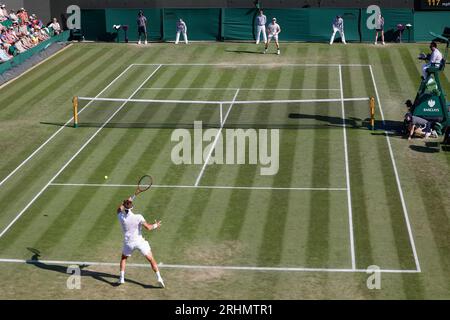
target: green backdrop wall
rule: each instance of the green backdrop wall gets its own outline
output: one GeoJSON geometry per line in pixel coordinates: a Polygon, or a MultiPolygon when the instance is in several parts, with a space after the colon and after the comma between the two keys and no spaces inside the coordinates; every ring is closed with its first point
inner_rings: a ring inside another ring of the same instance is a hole
{"type": "MultiPolygon", "coordinates": [[[[149,21],[150,40],[174,41],[175,37],[175,27],[177,19],[182,18],[187,22],[189,38],[193,40],[203,40],[207,41],[220,40],[249,41],[254,39],[255,35],[254,21],[256,14],[256,9],[242,8],[243,9],[228,8],[224,9],[146,9],[145,14],[149,21]]],[[[282,29],[280,41],[300,41],[323,42],[330,40],[332,19],[337,15],[344,16],[346,37],[348,41],[361,42],[374,42],[375,31],[367,28],[367,20],[369,16],[365,9],[353,8],[293,8],[291,9],[266,9],[265,13],[269,21],[273,16],[277,18],[282,29]]],[[[450,27],[450,12],[415,12],[410,9],[384,9],[386,41],[396,41],[398,37],[397,25],[409,23],[413,25],[409,35],[411,41],[431,41],[430,31],[443,34],[445,27],[450,27]]],[[[117,36],[112,26],[119,24],[129,26],[128,36],[130,41],[137,41],[136,9],[109,9],[99,10],[82,10],[82,28],[87,40],[106,40],[115,41],[117,36]]],[[[119,41],[124,41],[124,33],[119,31],[119,41]]],[[[408,41],[408,32],[403,33],[403,41],[408,41]]]]}
{"type": "Polygon", "coordinates": [[[432,30],[437,33],[443,33],[445,27],[450,27],[450,12],[433,12],[432,17],[429,12],[416,12],[414,15],[414,36],[416,41],[428,41],[430,38],[429,31],[432,30]]]}
{"type": "Polygon", "coordinates": [[[176,34],[176,22],[181,18],[186,22],[190,40],[198,41],[199,40],[220,40],[220,29],[221,9],[198,9],[194,10],[190,9],[163,9],[163,19],[164,23],[163,26],[164,34],[163,39],[167,41],[174,41],[176,34]]]}
{"type": "MultiPolygon", "coordinates": [[[[345,22],[346,39],[350,41],[361,41],[358,30],[360,9],[293,9],[289,10],[283,9],[268,9],[264,12],[269,22],[274,17],[276,17],[282,29],[281,39],[288,41],[314,41],[321,42],[330,40],[332,28],[332,21],[336,15],[343,15],[345,22]]],[[[253,22],[256,15],[256,11],[247,9],[224,9],[224,40],[253,40],[256,32],[255,27],[253,22]]]]}
{"type": "MultiPolygon", "coordinates": [[[[385,35],[386,41],[390,42],[395,40],[398,36],[397,25],[401,24],[405,25],[409,23],[415,26],[414,19],[414,15],[413,10],[407,9],[387,9],[382,11],[385,21],[385,35]]],[[[374,42],[375,38],[375,30],[368,29],[367,25],[367,21],[369,17],[366,10],[361,10],[361,37],[363,42],[374,42]]],[[[411,40],[414,40],[414,34],[415,33],[411,32],[411,40]]],[[[407,40],[407,33],[404,33],[403,38],[405,40],[407,40]]]]}
{"type": "MultiPolygon", "coordinates": [[[[131,40],[137,40],[138,36],[137,17],[137,10],[112,9],[106,9],[106,31],[109,33],[114,33],[113,26],[116,25],[128,25],[129,27],[128,33],[131,40]]],[[[148,20],[148,34],[149,40],[154,41],[163,40],[162,19],[162,9],[145,9],[144,13],[148,20]]],[[[124,35],[122,31],[119,36],[119,38],[122,42],[124,39],[124,35]]]]}

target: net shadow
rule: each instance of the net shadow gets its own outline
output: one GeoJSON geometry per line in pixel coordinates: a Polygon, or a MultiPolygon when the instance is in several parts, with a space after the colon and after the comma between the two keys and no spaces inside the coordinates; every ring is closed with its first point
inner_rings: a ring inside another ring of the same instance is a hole
{"type": "MultiPolygon", "coordinates": [[[[299,123],[283,124],[239,123],[228,123],[223,126],[224,129],[290,129],[294,130],[311,129],[335,129],[342,130],[343,126],[343,122],[342,119],[331,119],[331,122],[321,123],[307,123],[303,124],[299,123]]],[[[106,124],[97,122],[85,122],[78,124],[78,128],[100,128],[133,129],[194,129],[194,122],[184,123],[142,123],[136,122],[122,123],[110,123],[106,124]]],[[[365,130],[370,129],[370,120],[366,119],[362,120],[358,119],[348,119],[345,126],[349,129],[361,129],[365,130]]],[[[67,125],[63,122],[41,122],[42,125],[73,128],[73,125],[67,125]]],[[[202,128],[214,128],[219,129],[221,128],[220,124],[214,124],[202,123],[202,128]]]]}

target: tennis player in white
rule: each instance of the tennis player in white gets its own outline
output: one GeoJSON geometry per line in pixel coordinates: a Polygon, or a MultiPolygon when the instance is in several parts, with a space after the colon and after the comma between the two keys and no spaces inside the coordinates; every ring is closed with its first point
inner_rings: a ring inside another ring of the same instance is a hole
{"type": "Polygon", "coordinates": [[[262,33],[264,42],[265,43],[267,42],[266,25],[267,21],[267,17],[263,14],[263,10],[260,10],[258,15],[255,20],[257,31],[256,40],[256,44],[259,44],[260,42],[261,33],[262,33]]]}
{"type": "Polygon", "coordinates": [[[122,202],[117,211],[118,217],[120,222],[124,236],[123,250],[120,265],[120,275],[119,284],[125,283],[125,271],[127,259],[131,256],[133,251],[137,249],[144,255],[151,265],[152,269],[156,273],[157,281],[161,287],[165,287],[164,282],[160,274],[157,263],[152,254],[150,245],[144,238],[141,231],[142,226],[149,231],[158,229],[161,225],[161,221],[157,221],[153,224],[148,224],[143,216],[132,212],[134,196],[122,202]]]}
{"type": "Polygon", "coordinates": [[[280,48],[278,38],[278,36],[281,31],[281,29],[277,22],[276,18],[273,18],[271,23],[269,24],[267,28],[268,32],[268,40],[266,43],[265,49],[264,53],[267,53],[268,45],[269,45],[272,38],[274,39],[276,44],[277,50],[277,54],[280,55],[280,48]]]}
{"type": "Polygon", "coordinates": [[[333,33],[331,37],[330,44],[331,45],[334,43],[335,37],[338,31],[340,35],[342,40],[343,45],[344,44],[346,44],[345,36],[344,31],[344,21],[342,17],[337,15],[333,22],[332,29],[333,27],[333,33]]]}

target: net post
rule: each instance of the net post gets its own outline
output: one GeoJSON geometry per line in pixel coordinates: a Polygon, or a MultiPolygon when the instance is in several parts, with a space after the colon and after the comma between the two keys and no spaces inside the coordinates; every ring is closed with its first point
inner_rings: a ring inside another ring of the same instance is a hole
{"type": "Polygon", "coordinates": [[[372,97],[370,99],[370,107],[371,125],[372,131],[376,130],[375,129],[375,99],[376,98],[372,97]]]}
{"type": "Polygon", "coordinates": [[[223,105],[224,104],[220,103],[220,125],[222,128],[223,124],[223,105]]]}
{"type": "Polygon", "coordinates": [[[73,111],[74,115],[73,120],[74,118],[74,123],[73,127],[76,128],[78,128],[78,97],[76,96],[74,96],[72,101],[73,103],[73,111]]]}

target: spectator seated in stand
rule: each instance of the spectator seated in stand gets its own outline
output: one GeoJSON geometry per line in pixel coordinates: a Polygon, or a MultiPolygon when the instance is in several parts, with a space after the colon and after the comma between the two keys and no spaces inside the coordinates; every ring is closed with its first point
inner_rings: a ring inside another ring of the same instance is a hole
{"type": "Polygon", "coordinates": [[[6,20],[8,20],[8,13],[6,9],[6,5],[2,4],[0,6],[0,22],[2,22],[6,20]]]}
{"type": "Polygon", "coordinates": [[[57,35],[63,31],[55,18],[47,28],[44,24],[34,13],[30,17],[24,8],[22,8],[15,13],[14,9],[8,12],[5,5],[0,5],[0,63],[4,62],[10,59],[14,56],[22,53],[32,48],[40,43],[49,39],[53,34],[57,35]]]}
{"type": "Polygon", "coordinates": [[[5,46],[1,41],[0,43],[0,63],[6,62],[12,58],[11,55],[9,55],[5,46]]]}
{"type": "Polygon", "coordinates": [[[52,22],[48,27],[53,29],[55,35],[59,35],[62,31],[62,29],[57,19],[58,18],[54,18],[52,22]]]}
{"type": "Polygon", "coordinates": [[[11,21],[14,23],[18,23],[19,21],[19,19],[15,11],[14,10],[10,10],[9,19],[11,21]]]}

